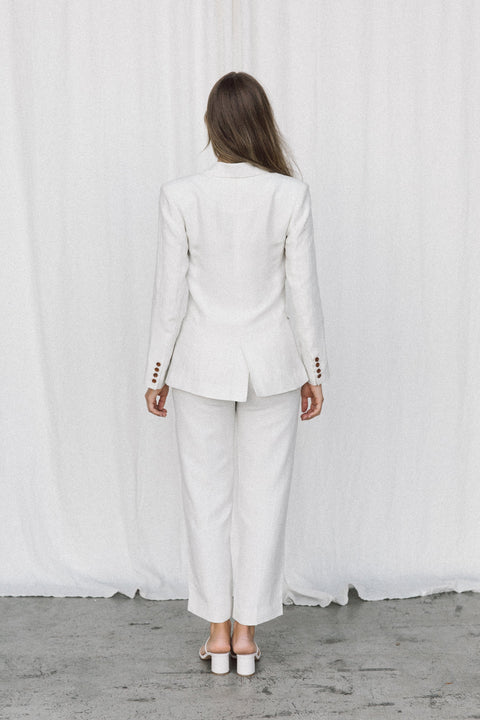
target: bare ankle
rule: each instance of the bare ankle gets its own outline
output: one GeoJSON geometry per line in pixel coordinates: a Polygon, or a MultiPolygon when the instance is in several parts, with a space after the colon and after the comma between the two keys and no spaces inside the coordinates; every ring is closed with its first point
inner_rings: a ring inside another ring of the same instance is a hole
{"type": "Polygon", "coordinates": [[[255,632],[255,627],[257,626],[251,625],[244,625],[235,620],[234,621],[233,632],[237,635],[248,636],[253,637],[255,632]]]}
{"type": "Polygon", "coordinates": [[[231,628],[231,623],[230,619],[226,621],[219,623],[215,623],[211,622],[210,625],[210,630],[212,634],[215,633],[221,633],[225,631],[229,634],[230,634],[231,628]]]}

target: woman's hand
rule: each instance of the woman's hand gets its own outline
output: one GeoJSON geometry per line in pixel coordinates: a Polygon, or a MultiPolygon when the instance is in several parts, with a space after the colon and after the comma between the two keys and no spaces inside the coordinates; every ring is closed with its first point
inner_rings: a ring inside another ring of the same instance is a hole
{"type": "Polygon", "coordinates": [[[308,420],[314,418],[320,414],[324,398],[323,399],[322,385],[313,385],[307,382],[301,387],[301,410],[302,408],[301,420],[308,420]],[[308,401],[309,397],[311,401],[309,410],[307,410],[308,406],[308,401]]]}
{"type": "Polygon", "coordinates": [[[148,411],[155,415],[162,417],[166,417],[168,411],[164,407],[169,390],[169,387],[166,383],[162,388],[158,389],[148,388],[145,395],[148,411]]]}

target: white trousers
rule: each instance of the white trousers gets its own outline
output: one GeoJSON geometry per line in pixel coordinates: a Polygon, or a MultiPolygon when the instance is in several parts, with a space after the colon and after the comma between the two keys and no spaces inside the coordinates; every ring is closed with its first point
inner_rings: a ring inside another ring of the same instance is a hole
{"type": "Polygon", "coordinates": [[[291,483],[297,429],[300,411],[300,388],[283,393],[264,397],[257,396],[249,379],[247,400],[243,402],[209,398],[171,387],[175,413],[175,423],[181,468],[183,508],[186,525],[189,568],[189,585],[188,611],[212,622],[222,622],[232,618],[245,625],[256,625],[282,615],[283,573],[286,516],[291,483]]]}

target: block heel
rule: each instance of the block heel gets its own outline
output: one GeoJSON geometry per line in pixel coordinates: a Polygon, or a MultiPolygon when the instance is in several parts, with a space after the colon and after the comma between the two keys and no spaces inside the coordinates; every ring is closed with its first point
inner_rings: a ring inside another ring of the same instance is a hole
{"type": "Polygon", "coordinates": [[[210,635],[204,645],[206,651],[203,653],[199,649],[199,655],[202,660],[206,660],[211,657],[211,672],[215,674],[228,674],[230,670],[229,664],[230,652],[218,653],[211,652],[207,650],[207,643],[210,638],[210,635]]]}
{"type": "Polygon", "coordinates": [[[261,655],[261,652],[257,644],[255,642],[257,650],[254,653],[242,654],[235,653],[231,651],[232,658],[236,659],[237,665],[237,674],[243,676],[251,676],[255,674],[256,667],[256,663],[255,661],[259,659],[261,655]]]}

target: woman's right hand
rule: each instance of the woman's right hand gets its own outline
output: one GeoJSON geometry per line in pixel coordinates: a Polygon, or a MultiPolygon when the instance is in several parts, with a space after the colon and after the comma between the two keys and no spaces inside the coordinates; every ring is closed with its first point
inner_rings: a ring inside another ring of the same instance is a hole
{"type": "Polygon", "coordinates": [[[309,420],[319,415],[320,414],[324,398],[321,384],[319,385],[313,385],[307,382],[301,387],[301,405],[302,413],[299,418],[302,420],[309,420]],[[310,398],[310,407],[308,407],[308,401],[310,398]]]}

